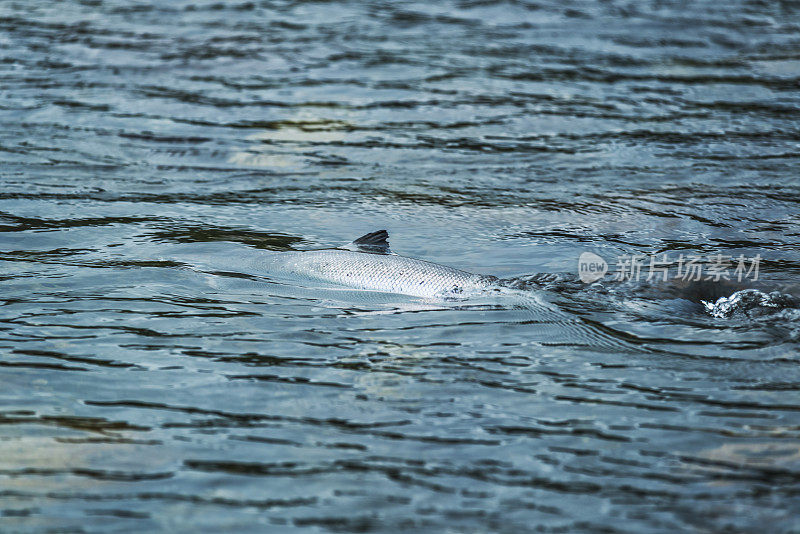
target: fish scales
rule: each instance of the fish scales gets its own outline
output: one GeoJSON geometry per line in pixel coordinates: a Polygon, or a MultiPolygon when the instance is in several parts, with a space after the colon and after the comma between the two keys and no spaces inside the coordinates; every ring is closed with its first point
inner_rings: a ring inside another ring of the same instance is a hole
{"type": "Polygon", "coordinates": [[[279,270],[298,277],[303,277],[358,289],[390,292],[422,297],[453,297],[489,288],[494,280],[493,277],[475,274],[450,267],[422,260],[391,254],[382,254],[334,249],[327,250],[284,253],[270,262],[271,270],[279,270]]]}

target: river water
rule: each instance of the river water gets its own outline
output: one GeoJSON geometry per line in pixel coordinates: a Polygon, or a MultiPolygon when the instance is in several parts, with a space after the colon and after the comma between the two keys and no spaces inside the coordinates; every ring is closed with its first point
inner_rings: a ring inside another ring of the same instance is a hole
{"type": "Polygon", "coordinates": [[[431,2],[169,1],[66,0],[61,2],[0,1],[0,530],[4,532],[709,532],[800,532],[800,310],[791,288],[800,276],[800,5],[790,1],[678,2],[475,0],[431,2]],[[536,304],[492,298],[443,301],[317,287],[240,269],[239,259],[269,252],[334,247],[386,227],[395,252],[505,279],[536,304]],[[626,257],[665,258],[677,269],[680,257],[719,255],[747,258],[750,275],[691,287],[676,279],[614,281],[626,257]],[[586,251],[604,258],[611,272],[594,285],[578,281],[578,257],[586,251]]]}

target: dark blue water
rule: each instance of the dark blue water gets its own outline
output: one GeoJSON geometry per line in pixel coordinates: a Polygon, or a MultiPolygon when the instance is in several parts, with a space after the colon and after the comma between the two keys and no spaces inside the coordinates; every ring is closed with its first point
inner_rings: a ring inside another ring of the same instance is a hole
{"type": "Polygon", "coordinates": [[[795,292],[800,272],[800,5],[790,1],[677,2],[556,1],[336,2],[67,0],[62,2],[0,2],[0,532],[753,532],[800,531],[800,313],[795,292]],[[506,279],[543,306],[498,299],[436,301],[317,288],[239,269],[236,259],[271,252],[337,246],[380,227],[389,229],[395,252],[506,279]],[[589,250],[614,265],[620,256],[667,254],[674,270],[679,255],[761,257],[758,282],[693,284],[603,280],[590,286],[576,280],[578,257],[589,250]]]}

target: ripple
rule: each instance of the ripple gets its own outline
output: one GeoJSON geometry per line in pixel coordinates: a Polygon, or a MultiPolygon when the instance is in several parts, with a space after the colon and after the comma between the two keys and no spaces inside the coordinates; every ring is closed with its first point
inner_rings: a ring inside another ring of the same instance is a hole
{"type": "Polygon", "coordinates": [[[713,4],[456,0],[443,3],[190,1],[169,4],[72,1],[7,5],[0,20],[0,154],[0,338],[1,514],[9,530],[124,531],[205,529],[224,532],[258,525],[260,530],[638,532],[796,530],[800,428],[797,289],[798,249],[798,9],[789,3],[739,2],[713,4]],[[336,246],[377,228],[390,228],[398,253],[500,277],[510,294],[457,302],[427,302],[400,296],[310,287],[249,272],[246,263],[269,253],[336,246]],[[751,284],[581,283],[573,267],[585,250],[611,261],[624,255],[762,255],[760,279],[751,284]]]}

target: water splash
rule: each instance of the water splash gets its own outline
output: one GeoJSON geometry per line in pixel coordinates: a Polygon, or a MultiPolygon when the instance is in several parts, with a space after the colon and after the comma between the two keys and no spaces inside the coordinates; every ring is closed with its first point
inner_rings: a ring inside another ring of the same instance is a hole
{"type": "Polygon", "coordinates": [[[765,293],[756,289],[745,289],[734,293],[727,297],[721,297],[714,301],[701,301],[708,313],[714,317],[723,318],[742,314],[750,316],[775,312],[798,305],[793,297],[776,291],[765,293]]]}

